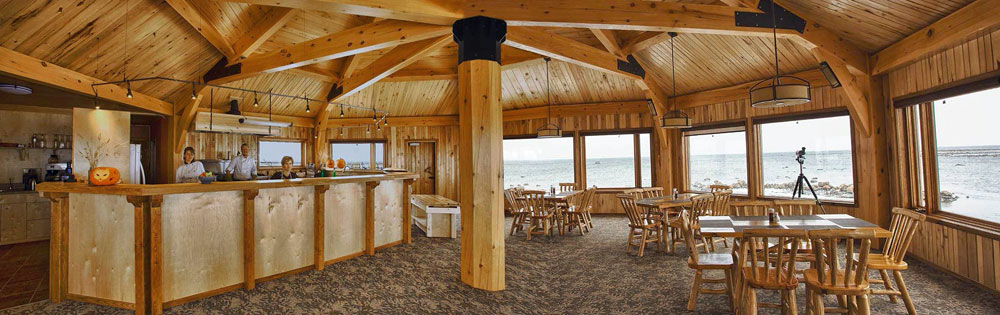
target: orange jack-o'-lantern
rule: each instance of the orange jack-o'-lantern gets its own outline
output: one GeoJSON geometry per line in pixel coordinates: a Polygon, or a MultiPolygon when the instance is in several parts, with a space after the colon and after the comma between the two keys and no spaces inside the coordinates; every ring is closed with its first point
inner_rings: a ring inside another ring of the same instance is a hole
{"type": "Polygon", "coordinates": [[[326,168],[335,168],[335,164],[334,160],[330,159],[328,159],[328,161],[326,163],[326,168]]]}
{"type": "Polygon", "coordinates": [[[114,185],[118,183],[120,179],[120,174],[118,169],[111,167],[97,167],[90,170],[88,175],[90,184],[98,186],[103,186],[114,185]]]}
{"type": "Polygon", "coordinates": [[[341,158],[337,160],[337,168],[344,169],[346,165],[346,163],[344,159],[341,158]]]}

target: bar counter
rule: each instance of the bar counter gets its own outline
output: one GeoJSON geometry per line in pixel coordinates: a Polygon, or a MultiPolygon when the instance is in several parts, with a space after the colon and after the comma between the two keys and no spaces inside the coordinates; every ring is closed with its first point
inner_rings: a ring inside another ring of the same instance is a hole
{"type": "Polygon", "coordinates": [[[36,189],[51,202],[50,299],[54,304],[69,299],[134,310],[138,313],[160,314],[163,308],[238,289],[253,289],[256,281],[264,281],[314,268],[321,271],[325,265],[367,254],[372,255],[379,249],[410,242],[410,186],[417,175],[410,173],[285,180],[147,185],[90,186],[84,183],[42,183],[36,189]]]}

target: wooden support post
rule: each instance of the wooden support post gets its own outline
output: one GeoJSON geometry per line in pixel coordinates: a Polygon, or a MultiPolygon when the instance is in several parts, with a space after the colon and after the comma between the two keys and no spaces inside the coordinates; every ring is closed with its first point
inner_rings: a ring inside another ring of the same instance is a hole
{"type": "Polygon", "coordinates": [[[366,182],[365,201],[366,210],[365,217],[365,253],[368,255],[374,255],[375,248],[374,243],[374,190],[381,182],[366,182]]]}
{"type": "Polygon", "coordinates": [[[148,210],[149,250],[149,275],[148,282],[150,289],[149,298],[150,310],[152,314],[162,314],[163,303],[162,280],[162,215],[161,208],[163,199],[162,195],[149,196],[148,210]]]}
{"type": "Polygon", "coordinates": [[[314,262],[316,270],[322,270],[325,266],[324,252],[325,246],[325,192],[331,187],[328,185],[322,185],[320,186],[314,186],[314,262]]]}
{"type": "Polygon", "coordinates": [[[255,283],[255,244],[256,240],[255,235],[255,221],[254,217],[255,209],[255,199],[258,194],[258,190],[255,189],[251,190],[243,190],[244,203],[243,208],[243,237],[244,255],[243,259],[244,263],[244,289],[249,290],[254,289],[255,283]]]}
{"type": "Polygon", "coordinates": [[[134,311],[138,314],[162,314],[162,309],[161,246],[161,212],[162,196],[156,195],[154,196],[127,196],[127,201],[134,206],[134,240],[135,296],[134,311]]]}
{"type": "Polygon", "coordinates": [[[411,229],[412,225],[411,220],[411,201],[410,203],[411,190],[414,179],[405,179],[403,182],[403,195],[402,202],[403,200],[402,222],[402,239],[404,244],[409,244],[412,242],[411,235],[411,229]]]}
{"type": "Polygon", "coordinates": [[[459,153],[460,177],[463,181],[460,193],[461,223],[460,258],[461,281],[475,288],[491,291],[499,291],[505,289],[505,249],[503,228],[504,224],[501,175],[502,161],[502,122],[500,61],[500,45],[506,35],[506,23],[502,20],[478,16],[456,21],[453,26],[454,39],[459,45],[458,83],[459,87],[459,153]]]}
{"type": "Polygon", "coordinates": [[[49,272],[49,298],[52,303],[59,303],[67,297],[68,259],[68,245],[67,241],[68,231],[68,217],[69,199],[67,193],[44,193],[44,196],[51,201],[50,214],[50,249],[49,272]]]}

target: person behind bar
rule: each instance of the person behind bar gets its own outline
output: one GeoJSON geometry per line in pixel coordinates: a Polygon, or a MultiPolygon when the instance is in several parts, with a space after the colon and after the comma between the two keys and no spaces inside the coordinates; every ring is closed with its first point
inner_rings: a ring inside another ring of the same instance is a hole
{"type": "Polygon", "coordinates": [[[293,179],[297,178],[296,173],[292,171],[292,166],[294,162],[292,157],[288,156],[284,156],[281,160],[281,169],[270,177],[270,179],[293,179]]]}
{"type": "Polygon", "coordinates": [[[186,147],[183,151],[183,162],[185,163],[177,168],[175,178],[175,182],[180,183],[190,182],[191,183],[198,182],[198,177],[205,172],[203,164],[199,161],[194,161],[195,150],[191,147],[186,147]]]}
{"type": "Polygon", "coordinates": [[[240,151],[240,155],[232,159],[232,160],[226,169],[227,174],[228,173],[232,172],[234,180],[252,180],[256,178],[257,166],[255,159],[249,157],[249,146],[245,143],[241,145],[240,151]]]}

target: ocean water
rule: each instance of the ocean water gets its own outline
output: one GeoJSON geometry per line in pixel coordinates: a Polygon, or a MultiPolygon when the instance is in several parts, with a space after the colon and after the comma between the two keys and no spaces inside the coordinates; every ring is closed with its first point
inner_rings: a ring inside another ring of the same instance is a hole
{"type": "MultiPolygon", "coordinates": [[[[942,199],[941,210],[990,221],[1000,222],[1000,146],[940,148],[938,157],[940,189],[943,195],[953,195],[954,199],[942,199]]],[[[852,157],[850,151],[808,151],[802,170],[821,199],[849,202],[854,200],[852,157]]],[[[708,190],[708,185],[718,183],[733,186],[736,194],[746,194],[747,167],[744,155],[696,155],[691,157],[689,166],[692,190],[708,190]]],[[[504,187],[522,186],[533,189],[547,189],[561,182],[573,182],[573,161],[569,159],[554,160],[504,160],[504,187]]],[[[799,171],[794,152],[773,152],[762,155],[764,190],[765,196],[786,197],[790,196],[799,171]]],[[[634,182],[634,167],[632,158],[611,158],[607,159],[591,159],[587,161],[588,185],[602,187],[632,187],[634,182]]],[[[649,186],[649,159],[643,159],[643,187],[649,186]]],[[[809,189],[804,189],[803,197],[810,197],[809,189]]]]}

